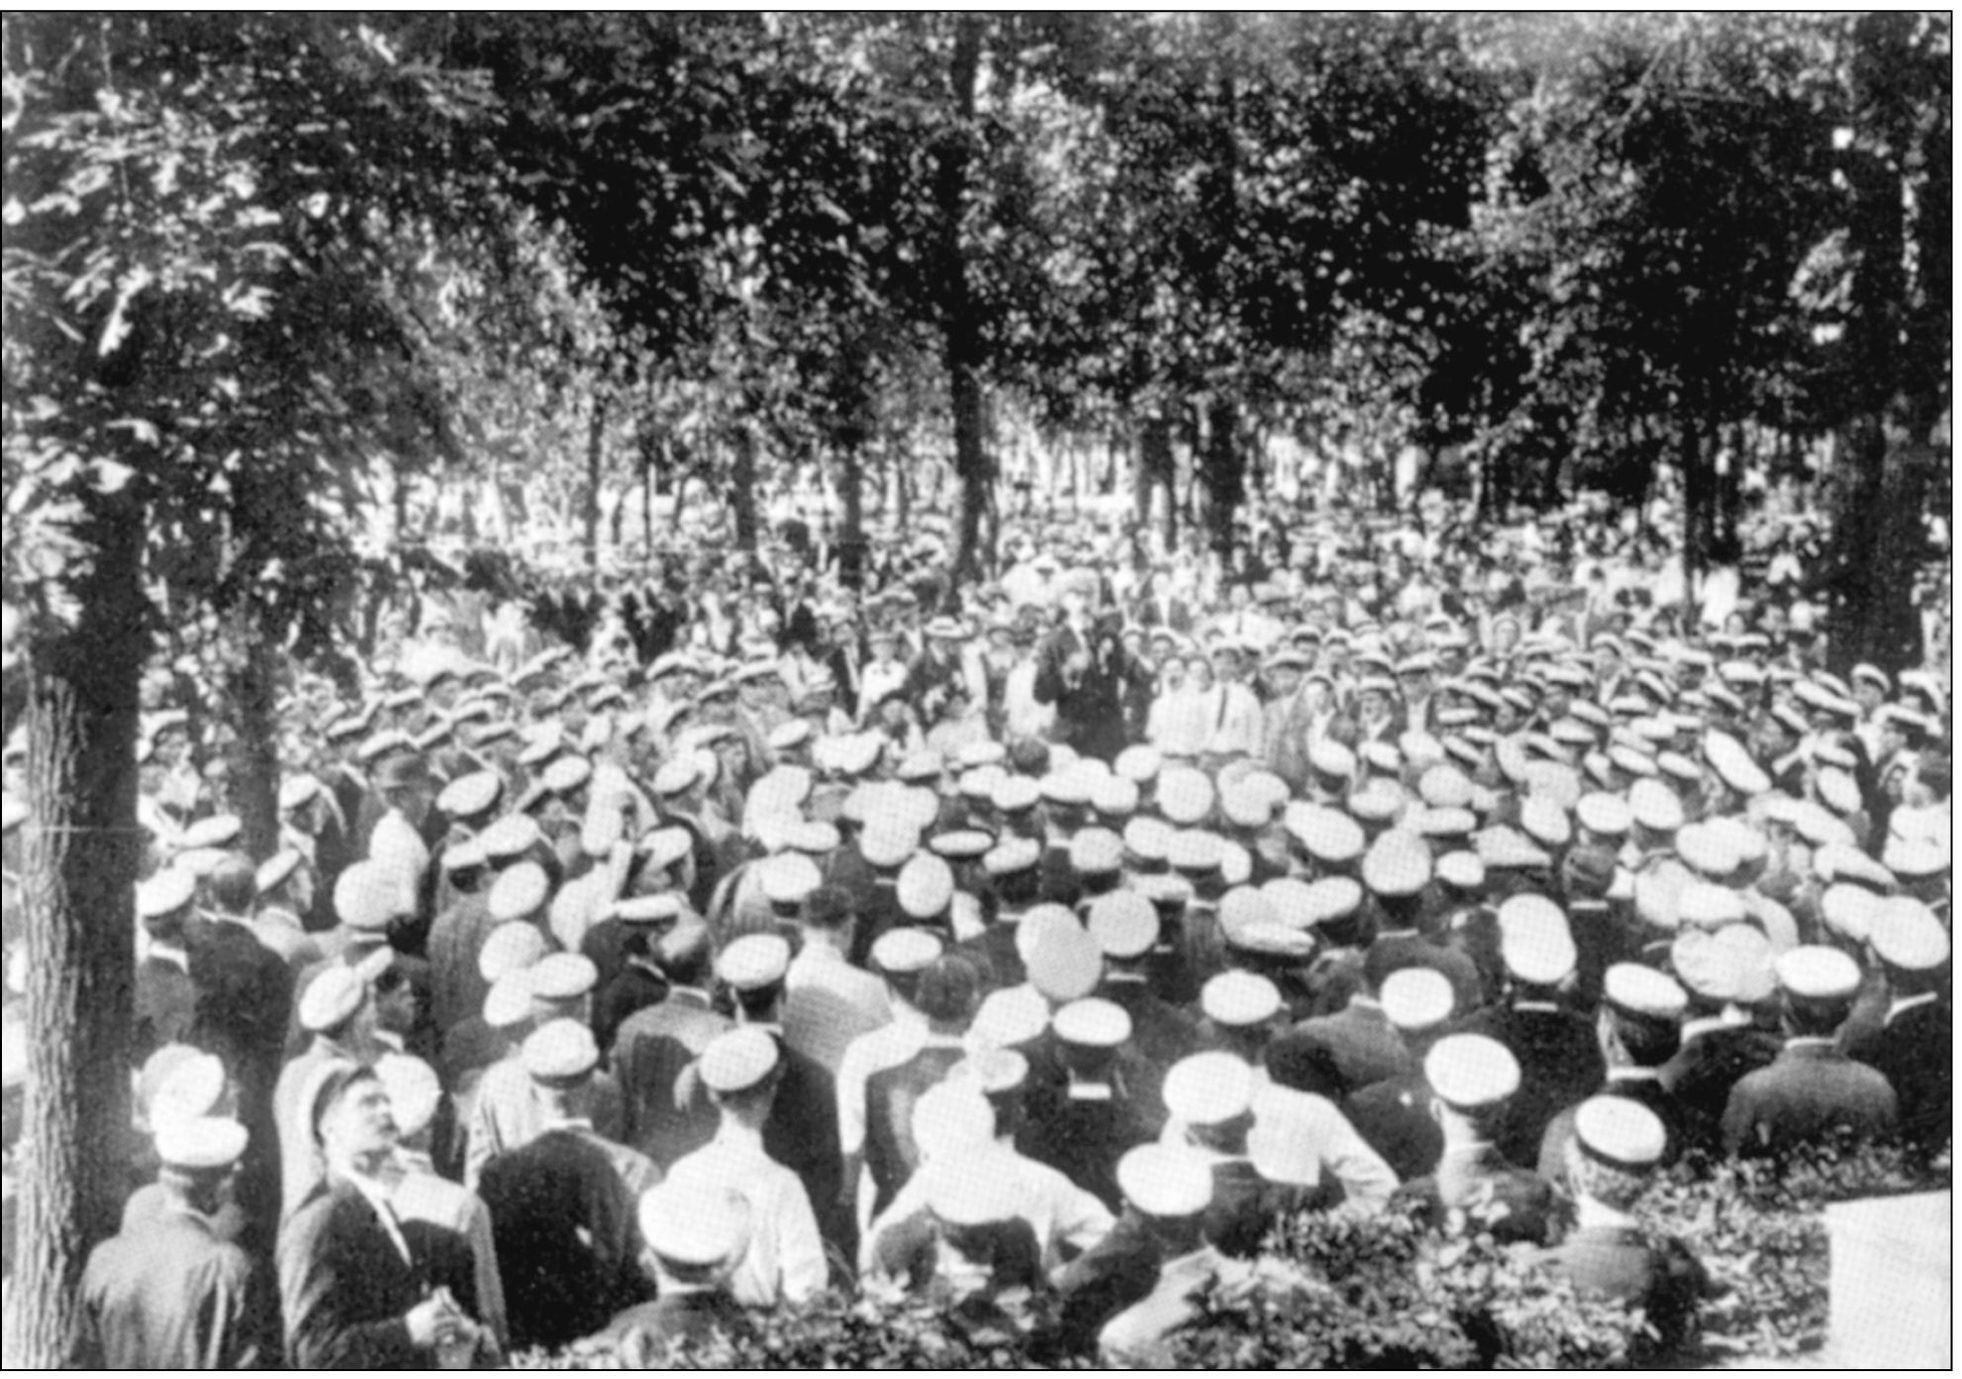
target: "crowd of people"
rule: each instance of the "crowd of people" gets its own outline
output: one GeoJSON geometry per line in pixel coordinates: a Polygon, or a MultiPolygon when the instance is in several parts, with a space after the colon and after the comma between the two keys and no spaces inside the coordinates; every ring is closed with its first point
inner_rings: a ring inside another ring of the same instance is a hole
{"type": "MultiPolygon", "coordinates": [[[[1259,534],[1231,572],[1153,550],[1122,523],[1012,524],[996,581],[952,578],[941,542],[906,543],[855,591],[803,544],[751,580],[715,572],[684,597],[594,603],[575,649],[493,612],[396,629],[353,691],[295,665],[280,707],[279,850],[248,857],[241,819],[166,679],[145,686],[131,1139],[128,1208],[80,1283],[96,1360],[106,1366],[458,1367],[593,1340],[646,1360],[868,1276],[943,1294],[956,1324],[999,1318],[1010,1294],[1052,1293],[1064,1348],[1120,1364],[1163,1363],[1207,1285],[1247,1277],[1273,1223],[1289,1213],[1412,1211],[1436,1230],[1486,1229],[1582,1288],[1644,1308],[1664,1350],[1690,1339],[1708,1279],[1690,1244],[1642,1229],[1634,1213],[1652,1176],[1683,1156],[1777,1156],[1808,1145],[1886,1139],[1941,1156],[1950,1133],[1950,721],[1945,670],[1831,672],[1819,618],[1795,580],[1753,580],[1714,603],[1665,586],[1663,555],[1642,533],[1561,517],[1456,538],[1304,512],[1259,534]]],[[[18,898],[9,878],[8,1101],[21,1096],[18,898]]],[[[33,815],[17,740],[6,751],[8,866],[33,815]]]]}

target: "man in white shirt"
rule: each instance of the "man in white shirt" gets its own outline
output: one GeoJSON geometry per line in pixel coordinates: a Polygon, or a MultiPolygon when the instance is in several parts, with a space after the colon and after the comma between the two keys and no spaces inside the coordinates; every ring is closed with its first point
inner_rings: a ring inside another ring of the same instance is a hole
{"type": "Polygon", "coordinates": [[[431,857],[420,832],[433,801],[430,777],[420,755],[399,754],[387,758],[376,768],[376,784],[387,809],[376,824],[369,843],[369,859],[392,874],[406,899],[405,912],[420,914],[431,857]]]}
{"type": "Polygon", "coordinates": [[[702,1054],[698,1072],[719,1114],[719,1128],[709,1144],[677,1160],[667,1180],[670,1189],[687,1193],[734,1192],[748,1204],[751,1227],[746,1249],[729,1282],[731,1295],[746,1308],[770,1308],[806,1302],[827,1284],[826,1261],[814,1211],[802,1183],[793,1172],[764,1153],[762,1128],[769,1117],[781,1069],[781,1056],[775,1035],[757,1026],[742,1026],[719,1036],[702,1054]]]}

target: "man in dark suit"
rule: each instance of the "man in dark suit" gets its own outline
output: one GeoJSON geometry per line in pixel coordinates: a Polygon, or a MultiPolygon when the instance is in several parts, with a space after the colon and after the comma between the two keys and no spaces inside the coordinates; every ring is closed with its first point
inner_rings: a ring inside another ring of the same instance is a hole
{"type": "Polygon", "coordinates": [[[503,1262],[510,1332],[514,1348],[560,1346],[603,1327],[614,1314],[646,1298],[635,1212],[639,1195],[659,1182],[659,1169],[636,1151],[600,1139],[587,1114],[600,1051],[588,1028],[572,1019],[557,1019],[542,1026],[527,1037],[520,1056],[546,1114],[547,1129],[530,1142],[492,1157],[485,1166],[477,1189],[491,1215],[498,1258],[503,1262]]]}
{"type": "Polygon", "coordinates": [[[1341,1098],[1376,1082],[1409,1075],[1417,1070],[1416,1061],[1382,1008],[1358,963],[1356,980],[1359,986],[1341,1010],[1301,1021],[1274,1041],[1269,1050],[1269,1065],[1278,1083],[1294,1085],[1289,1069],[1317,1061],[1306,1056],[1311,1051],[1320,1051],[1331,1062],[1343,1085],[1332,1093],[1322,1086],[1301,1086],[1297,1089],[1341,1098]]]}
{"type": "Polygon", "coordinates": [[[1847,1050],[1853,1057],[1883,1072],[1898,1098],[1902,1134],[1919,1152],[1937,1153],[1952,1133],[1953,1030],[1951,1005],[1945,993],[1949,975],[1950,943],[1946,929],[1925,904],[1904,898],[1887,900],[1874,920],[1869,935],[1870,946],[1888,979],[1890,999],[1881,1028],[1847,1050]]]}
{"type": "Polygon", "coordinates": [[[327,1179],[284,1224],[279,1236],[278,1269],[288,1362],[296,1368],[422,1369],[431,1367],[439,1354],[490,1360],[488,1334],[475,1320],[474,1263],[466,1240],[426,1222],[400,1220],[388,1203],[397,1132],[387,1094],[370,1068],[340,1065],[324,1073],[308,1119],[327,1165],[327,1179]]]}
{"type": "MultiPolygon", "coordinates": [[[[1664,1130],[1664,1143],[1658,1162],[1666,1166],[1680,1156],[1686,1141],[1685,1113],[1661,1081],[1661,1069],[1680,1048],[1680,1021],[1688,1002],[1680,986],[1666,974],[1638,963],[1619,963],[1605,972],[1597,1032],[1607,1066],[1607,1079],[1597,1094],[1637,1101],[1654,1114],[1664,1130]]],[[[1576,1105],[1565,1108],[1549,1122],[1542,1137],[1537,1167],[1542,1177],[1557,1183],[1565,1169],[1567,1147],[1575,1132],[1576,1105]]]]}
{"type": "Polygon", "coordinates": [[[1595,1091],[1606,1078],[1606,1065],[1590,1022],[1561,1006],[1559,995],[1574,973],[1578,957],[1563,913],[1545,896],[1524,894],[1510,898],[1500,909],[1501,953],[1511,990],[1506,1004],[1477,1012],[1461,1023],[1460,1032],[1487,1036],[1504,1045],[1518,1061],[1522,1079],[1496,1146],[1514,1164],[1536,1164],[1547,1123],[1561,1110],[1595,1091]]]}
{"type": "Polygon", "coordinates": [[[185,924],[190,916],[196,883],[188,871],[169,867],[138,884],[136,898],[138,914],[149,940],[148,950],[135,971],[131,1064],[140,1067],[159,1047],[188,1040],[196,1012],[197,991],[190,974],[190,961],[186,951],[185,924]]]}
{"type": "Polygon", "coordinates": [[[1774,968],[1783,994],[1785,1048],[1771,1064],[1742,1078],[1732,1090],[1721,1126],[1725,1153],[1746,1157],[1775,1156],[1804,1145],[1826,1142],[1836,1135],[1864,1141],[1892,1133],[1898,1121],[1898,1101],[1884,1074],[1839,1052],[1834,1035],[1847,1016],[1862,979],[1857,963],[1838,949],[1802,945],[1780,956],[1774,968]]]}
{"type": "Polygon", "coordinates": [[[777,1040],[779,1069],[775,1096],[762,1132],[763,1152],[798,1176],[811,1203],[823,1239],[846,1259],[856,1257],[856,1225],[844,1202],[844,1167],[837,1122],[837,1096],[834,1076],[811,1055],[791,1047],[783,1032],[782,1016],[790,957],[789,943],[777,934],[750,934],[732,941],[717,958],[716,974],[733,993],[740,1023],[767,1029],[777,1040]]]}
{"type": "Polygon", "coordinates": [[[1780,1054],[1781,1042],[1777,1035],[1749,1020],[1738,1022],[1730,1012],[1733,1005],[1755,1008],[1770,994],[1769,951],[1761,936],[1740,945],[1719,942],[1745,926],[1733,926],[1722,934],[1684,932],[1669,949],[1671,967],[1690,1001],[1680,1031],[1680,1051],[1662,1068],[1662,1083],[1680,1109],[1689,1145],[1713,1153],[1722,1152],[1722,1122],[1732,1089],[1744,1076],[1771,1063],[1780,1054]]]}
{"type": "Polygon", "coordinates": [[[920,974],[911,1001],[926,1023],[926,1037],[921,1048],[905,1061],[872,1074],[865,1085],[865,1161],[876,1188],[872,1215],[883,1212],[920,1163],[920,1152],[912,1133],[914,1108],[925,1093],[943,1081],[954,1066],[967,1056],[962,1040],[980,1003],[981,981],[977,965],[962,953],[943,954],[920,974]]]}
{"type": "Polygon", "coordinates": [[[621,1024],[614,1039],[613,1060],[624,1107],[623,1139],[665,1170],[684,1155],[704,1145],[716,1134],[717,1114],[690,1069],[707,1045],[733,1022],[712,1008],[708,985],[713,972],[707,925],[693,920],[679,925],[655,944],[654,958],[670,985],[664,1000],[634,1013],[621,1024]]]}
{"type": "Polygon", "coordinates": [[[1456,1034],[1437,1041],[1425,1059],[1424,1072],[1433,1094],[1433,1113],[1444,1133],[1444,1149],[1434,1174],[1406,1183],[1396,1194],[1434,1229],[1444,1227],[1452,1213],[1463,1213],[1471,1230],[1489,1230],[1500,1243],[1546,1244],[1557,1235],[1560,1215],[1557,1193],[1543,1178],[1508,1161],[1495,1144],[1495,1136],[1507,1123],[1508,1104],[1520,1086],[1521,1068],[1507,1048],[1485,1035],[1456,1034]]]}
{"type": "Polygon", "coordinates": [[[293,1007],[294,973],[258,936],[250,921],[256,884],[254,869],[241,855],[229,855],[217,866],[207,883],[213,905],[204,922],[187,926],[187,949],[198,1002],[189,1041],[222,1059],[238,1091],[239,1118],[251,1135],[237,1186],[237,1198],[248,1224],[240,1242],[262,1259],[270,1257],[279,1212],[280,1174],[273,1096],[293,1007]]]}

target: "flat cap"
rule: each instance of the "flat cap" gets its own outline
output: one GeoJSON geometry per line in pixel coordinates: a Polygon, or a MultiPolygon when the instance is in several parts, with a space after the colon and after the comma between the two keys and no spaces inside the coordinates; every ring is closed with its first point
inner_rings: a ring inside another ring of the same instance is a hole
{"type": "Polygon", "coordinates": [[[1120,835],[1108,829],[1091,827],[1080,830],[1071,841],[1069,855],[1072,869],[1079,877],[1103,877],[1117,874],[1123,866],[1123,842],[1120,835]]]}
{"type": "Polygon", "coordinates": [[[1117,1164],[1117,1180],[1124,1197],[1143,1215],[1159,1219],[1176,1219],[1196,1216],[1206,1210],[1212,1200],[1213,1178],[1209,1161],[1195,1149],[1153,1143],[1137,1146],[1126,1153],[1117,1164]]]}
{"type": "Polygon", "coordinates": [[[871,963],[880,971],[893,976],[909,975],[924,970],[940,957],[945,947],[941,939],[931,932],[919,928],[901,927],[888,930],[875,941],[870,952],[871,963]]]}
{"type": "Polygon", "coordinates": [[[1667,974],[1644,964],[1625,962],[1608,966],[1603,977],[1603,996],[1609,1005],[1628,1014],[1654,1020],[1675,1021],[1681,1018],[1687,1007],[1687,995],[1679,983],[1667,974]]]}
{"type": "Polygon", "coordinates": [[[1661,1160],[1667,1145],[1667,1132],[1660,1118],[1648,1106],[1625,1096],[1599,1095],[1583,1101],[1574,1114],[1574,1139],[1584,1153],[1609,1166],[1632,1173],[1648,1170],[1661,1160]]]}
{"type": "Polygon", "coordinates": [[[1049,1029],[1050,1007],[1043,996],[1029,984],[991,991],[982,1001],[969,1028],[968,1037],[972,1047],[1006,1049],[1031,1043],[1049,1029]]]}
{"type": "Polygon", "coordinates": [[[1683,826],[1685,817],[1681,800],[1669,787],[1654,779],[1646,778],[1636,781],[1630,788],[1628,799],[1633,822],[1653,832],[1672,834],[1683,826]]]}
{"type": "Polygon", "coordinates": [[[762,990],[782,982],[787,972],[791,956],[790,944],[778,934],[754,933],[737,938],[724,947],[717,957],[715,967],[717,977],[734,990],[748,992],[762,990]]]}
{"type": "Polygon", "coordinates": [[[1090,904],[1087,922],[1088,931],[1106,957],[1122,960],[1137,958],[1148,952],[1157,941],[1160,931],[1159,912],[1146,897],[1132,890],[1118,889],[1098,896],[1090,904]]]}
{"type": "Polygon", "coordinates": [[[1189,875],[1202,876],[1215,870],[1220,866],[1224,851],[1223,842],[1214,832],[1196,829],[1181,829],[1174,833],[1167,844],[1167,862],[1175,870],[1189,875]]]}
{"type": "Polygon", "coordinates": [[[536,1000],[553,1002],[574,1000],[591,992],[596,985],[598,973],[594,962],[580,954],[558,952],[545,955],[529,969],[531,995],[536,1000]]]}
{"type": "Polygon", "coordinates": [[[340,1026],[360,1009],[367,995],[368,983],[356,967],[335,963],[323,968],[308,985],[297,1006],[297,1017],[301,1028],[311,1033],[326,1031],[340,1026]]]}
{"type": "MultiPolygon", "coordinates": [[[[228,1078],[223,1061],[213,1054],[200,1052],[187,1052],[157,1078],[154,1090],[147,1099],[148,1120],[153,1129],[161,1129],[168,1121],[194,1119],[215,1114],[227,1090],[228,1078]]],[[[142,1074],[149,1075],[153,1069],[147,1063],[142,1074]]]]}
{"type": "Polygon", "coordinates": [[[317,777],[305,772],[287,777],[282,781],[277,803],[280,811],[290,811],[301,808],[319,796],[322,787],[317,777]]]}
{"type": "Polygon", "coordinates": [[[1036,911],[1025,917],[1017,934],[1017,946],[1022,952],[1030,984],[1053,1004],[1062,1005],[1088,996],[1096,988],[1103,971],[1102,951],[1095,938],[1065,911],[1052,921],[1036,911]]]}
{"type": "Polygon", "coordinates": [[[174,1169],[192,1172],[207,1172],[228,1168],[239,1160],[246,1149],[249,1137],[246,1128],[234,1119],[206,1116],[170,1119],[156,1128],[155,1149],[160,1162],[174,1169]]]}
{"type": "Polygon", "coordinates": [[[468,819],[480,816],[496,806],[503,793],[502,780],[494,771],[484,770],[461,775],[444,787],[437,796],[435,804],[442,813],[452,819],[468,819]]]}
{"type": "Polygon", "coordinates": [[[1948,933],[1931,909],[1921,901],[1908,897],[1892,897],[1882,902],[1879,912],[1872,921],[1868,937],[1875,955],[1887,966],[1903,972],[1921,973],[1937,970],[1949,962],[1951,945],[1948,933]]]}
{"type": "Polygon", "coordinates": [[[220,813],[193,822],[184,829],[179,842],[180,850],[189,851],[204,848],[227,849],[237,843],[242,833],[242,822],[236,814],[220,813]]]}
{"type": "Polygon", "coordinates": [[[662,1183],[643,1193],[636,1212],[642,1240],[659,1259],[673,1266],[692,1270],[709,1269],[737,1258],[747,1250],[750,1227],[750,1209],[746,1199],[729,1189],[704,1190],[676,1187],[662,1183]]]}
{"type": "Polygon", "coordinates": [[[1209,816],[1215,804],[1216,794],[1212,781],[1202,772],[1190,767],[1177,766],[1164,768],[1159,774],[1156,795],[1157,806],[1161,815],[1176,828],[1194,828],[1209,816]]]}
{"type": "Polygon", "coordinates": [[[764,859],[758,863],[764,894],[773,906],[797,907],[822,883],[821,874],[816,864],[810,857],[798,852],[786,852],[764,859]]]}
{"type": "Polygon", "coordinates": [[[1364,856],[1362,864],[1362,880],[1372,893],[1385,899],[1401,899],[1418,895],[1429,883],[1433,874],[1429,850],[1420,835],[1400,829],[1390,829],[1379,836],[1364,856]]]}
{"type": "Polygon", "coordinates": [[[1608,839],[1619,839],[1626,836],[1633,822],[1632,812],[1627,802],[1620,797],[1602,792],[1591,792],[1583,795],[1576,805],[1576,820],[1582,828],[1589,832],[1608,839]]]}
{"type": "Polygon", "coordinates": [[[925,921],[937,919],[946,913],[953,900],[955,889],[952,870],[944,859],[930,852],[919,852],[910,857],[900,870],[895,887],[895,898],[902,912],[914,920],[925,921]]]}
{"type": "Polygon", "coordinates": [[[1206,1126],[1226,1123],[1250,1113],[1253,1090],[1253,1069],[1243,1059],[1226,1052],[1210,1051],[1192,1054],[1181,1059],[1168,1070],[1163,1085],[1163,1099],[1169,1115],[1187,1125],[1206,1126]]]}
{"type": "Polygon", "coordinates": [[[1779,987],[1791,996],[1808,1001],[1829,1002],[1850,1001],[1858,989],[1861,977],[1859,967],[1849,956],[1837,949],[1813,945],[1793,948],[1774,960],[1773,968],[1779,987]]]}
{"type": "Polygon", "coordinates": [[[1042,849],[1040,844],[1032,839],[1016,835],[1004,838],[988,851],[983,860],[983,870],[990,876],[996,877],[1025,873],[1036,868],[1040,861],[1042,849]]]}
{"type": "Polygon", "coordinates": [[[746,1025],[723,1033],[708,1044],[699,1061],[699,1072],[703,1083],[714,1093],[737,1094],[757,1086],[774,1072],[781,1060],[777,1040],[760,1026],[746,1025]]]}
{"type": "Polygon", "coordinates": [[[484,828],[477,836],[477,840],[483,849],[486,857],[491,863],[500,863],[520,857],[543,841],[543,834],[536,820],[525,814],[512,814],[500,818],[484,828]]]}
{"type": "Polygon", "coordinates": [[[1103,998],[1085,997],[1068,1002],[1056,1010],[1051,1020],[1051,1026],[1057,1038],[1069,1044],[1085,1048],[1115,1048],[1131,1038],[1132,1021],[1123,1007],[1103,998]]]}
{"type": "Polygon", "coordinates": [[[1683,926],[1714,930],[1732,924],[1745,922],[1749,915],[1742,895],[1725,887],[1701,881],[1690,881],[1677,894],[1676,909],[1678,923],[1683,926]]]}
{"type": "Polygon", "coordinates": [[[1572,974],[1576,966],[1577,954],[1566,917],[1554,902],[1542,895],[1527,893],[1512,896],[1501,905],[1498,913],[1502,959],[1508,972],[1521,982],[1541,986],[1555,985],[1572,974]]]}
{"type": "Polygon", "coordinates": [[[139,883],[136,888],[136,908],[139,919],[161,918],[189,907],[196,895],[197,878],[188,871],[177,867],[165,867],[139,883]]]}
{"type": "Polygon", "coordinates": [[[1454,995],[1449,979],[1437,970],[1427,967],[1409,967],[1392,972],[1384,980],[1378,994],[1385,1016],[1400,1030],[1419,1032],[1437,1027],[1450,1018],[1454,1009],[1454,995]]]}
{"type": "Polygon", "coordinates": [[[509,968],[492,980],[483,999],[482,1016],[485,1025],[493,1030],[512,1029],[524,1023],[531,1015],[531,970],[529,966],[509,968]]]}
{"type": "Polygon", "coordinates": [[[1489,1037],[1473,1034],[1447,1035],[1432,1046],[1424,1061],[1425,1078],[1436,1097],[1458,1110],[1472,1111],[1498,1105],[1512,1096],[1519,1088],[1521,1077],[1518,1061],[1504,1045],[1489,1037]]]}
{"type": "Polygon", "coordinates": [[[589,1075],[598,1065],[600,1053],[589,1026],[577,1020],[562,1018],[546,1021],[526,1037],[520,1049],[520,1062],[527,1075],[537,1082],[548,1085],[573,1083],[589,1075]]]}
{"type": "Polygon", "coordinates": [[[499,872],[486,901],[491,920],[500,924],[527,919],[542,912],[550,899],[550,883],[548,875],[539,863],[523,860],[499,872]]]}
{"type": "Polygon", "coordinates": [[[375,1072],[387,1093],[399,1134],[405,1139],[412,1138],[429,1126],[439,1108],[443,1092],[437,1073],[425,1060],[411,1055],[390,1051],[375,1061],[375,1072]]]}
{"type": "Polygon", "coordinates": [[[1215,975],[1207,981],[1201,991],[1201,1008],[1205,1016],[1221,1026],[1246,1027],[1265,1023],[1279,1014],[1282,1008],[1280,993],[1272,981],[1264,976],[1242,970],[1234,969],[1215,975]]]}

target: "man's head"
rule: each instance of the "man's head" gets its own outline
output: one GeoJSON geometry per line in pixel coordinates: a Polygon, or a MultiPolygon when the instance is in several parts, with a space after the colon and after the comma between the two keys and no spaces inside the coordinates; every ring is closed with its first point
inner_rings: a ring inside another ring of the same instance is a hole
{"type": "Polygon", "coordinates": [[[329,1065],[320,1076],[312,1103],[315,1138],[330,1176],[372,1175],[383,1165],[398,1143],[399,1133],[387,1091],[371,1067],[348,1065],[329,1065]]]}

